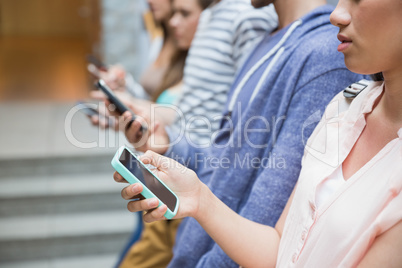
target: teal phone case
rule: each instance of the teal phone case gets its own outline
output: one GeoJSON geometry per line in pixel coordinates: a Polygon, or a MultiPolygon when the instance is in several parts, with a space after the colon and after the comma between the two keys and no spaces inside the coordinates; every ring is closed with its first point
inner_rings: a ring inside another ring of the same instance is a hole
{"type": "Polygon", "coordinates": [[[152,191],[148,189],[144,183],[142,182],[123,165],[120,161],[120,157],[124,149],[128,150],[132,155],[135,158],[141,163],[143,167],[149,171],[159,182],[163,185],[176,197],[176,201],[175,210],[171,211],[168,206],[166,213],[163,215],[168,219],[172,219],[176,215],[179,205],[179,199],[174,192],[169,189],[162,180],[161,180],[140,161],[137,156],[136,156],[126,147],[122,145],[116,153],[111,162],[111,164],[115,170],[127,180],[130,184],[139,183],[143,186],[143,190],[141,193],[146,199],[152,198],[156,198],[160,201],[158,207],[164,204],[152,191]]]}

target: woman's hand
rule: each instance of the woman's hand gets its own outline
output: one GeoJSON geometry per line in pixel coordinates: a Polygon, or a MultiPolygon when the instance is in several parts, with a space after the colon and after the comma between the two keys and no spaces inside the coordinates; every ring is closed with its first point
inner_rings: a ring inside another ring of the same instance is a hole
{"type": "Polygon", "coordinates": [[[122,131],[125,135],[127,139],[133,146],[136,150],[144,152],[148,150],[152,150],[163,155],[166,152],[169,146],[169,138],[165,130],[165,126],[155,112],[153,113],[151,109],[155,109],[152,102],[144,100],[139,100],[134,98],[126,92],[115,92],[115,93],[119,100],[131,110],[136,116],[135,120],[129,125],[132,120],[132,115],[130,111],[128,111],[121,115],[114,110],[115,106],[111,104],[104,93],[100,91],[94,91],[90,93],[91,98],[101,101],[99,108],[99,113],[104,117],[92,116],[91,119],[92,124],[96,126],[98,125],[102,128],[112,128],[117,131],[122,131]],[[104,118],[113,118],[113,120],[101,120],[104,118]],[[144,127],[146,127],[146,131],[140,130],[144,127]],[[110,122],[114,123],[111,126],[110,122]]]}
{"type": "MultiPolygon", "coordinates": [[[[138,109],[134,107],[129,107],[133,110],[137,117],[136,118],[129,127],[124,127],[124,132],[127,139],[133,146],[136,150],[144,152],[148,150],[154,151],[160,154],[164,154],[169,148],[170,142],[168,135],[165,129],[165,125],[161,122],[150,119],[146,113],[142,110],[138,109]],[[143,126],[147,127],[146,131],[141,130],[143,126]]],[[[120,125],[127,126],[126,122],[130,122],[132,117],[131,113],[127,112],[123,114],[120,125]]]]}
{"type": "MultiPolygon", "coordinates": [[[[180,200],[178,212],[174,218],[193,217],[210,236],[224,251],[231,258],[237,263],[244,267],[275,267],[280,241],[280,232],[272,227],[254,222],[242,217],[232,210],[214,195],[205,184],[200,181],[194,172],[186,168],[173,160],[150,151],[148,151],[140,158],[144,163],[153,165],[157,168],[154,172],[178,197],[180,200]]],[[[148,199],[143,199],[141,195],[142,189],[141,184],[133,184],[122,189],[122,197],[127,200],[134,199],[138,199],[128,203],[128,210],[132,212],[143,211],[147,212],[143,218],[145,222],[151,222],[165,219],[164,215],[167,209],[166,205],[158,206],[158,201],[156,198],[148,199]]],[[[293,194],[292,195],[280,221],[280,225],[285,221],[288,209],[290,206],[293,194]]],[[[114,173],[114,179],[118,182],[126,182],[118,173],[114,173]]],[[[279,230],[283,230],[283,226],[279,226],[279,230]]]]}
{"type": "MultiPolygon", "coordinates": [[[[98,110],[100,116],[95,115],[91,117],[91,121],[94,126],[99,126],[104,129],[111,128],[117,131],[120,130],[124,130],[124,126],[130,121],[124,122],[122,114],[117,113],[115,109],[115,105],[111,104],[107,97],[102,91],[98,90],[93,90],[95,91],[90,92],[90,97],[95,100],[99,101],[99,105],[98,110]],[[108,118],[114,120],[104,120],[108,118]]],[[[115,92],[115,94],[120,101],[125,105],[130,108],[130,105],[134,98],[129,94],[125,92],[115,92]]]]}
{"type": "MultiPolygon", "coordinates": [[[[196,217],[199,211],[201,202],[209,192],[209,189],[198,178],[195,172],[185,167],[172,159],[160,155],[152,151],[148,151],[141,157],[141,161],[145,164],[150,164],[157,168],[152,170],[156,176],[162,180],[178,197],[180,201],[178,212],[174,218],[192,217],[196,217]]],[[[140,198],[139,200],[129,202],[127,207],[129,211],[133,212],[142,211],[148,211],[144,216],[144,222],[150,222],[166,219],[163,215],[164,215],[167,209],[167,205],[163,205],[158,208],[158,201],[156,198],[148,199],[141,199],[141,193],[143,189],[142,185],[137,183],[126,187],[122,190],[122,197],[126,200],[136,199],[140,198]]],[[[115,171],[114,178],[117,182],[125,182],[124,178],[115,171]]]]}
{"type": "Polygon", "coordinates": [[[126,72],[123,66],[119,65],[118,64],[109,66],[107,71],[102,70],[98,68],[94,65],[92,64],[88,64],[88,70],[95,78],[104,80],[109,87],[114,91],[120,91],[124,92],[125,90],[125,80],[126,72]]]}

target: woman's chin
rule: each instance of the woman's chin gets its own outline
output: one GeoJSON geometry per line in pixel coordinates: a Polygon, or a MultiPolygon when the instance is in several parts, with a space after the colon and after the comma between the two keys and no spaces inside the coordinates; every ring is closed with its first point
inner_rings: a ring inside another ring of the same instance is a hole
{"type": "Polygon", "coordinates": [[[189,49],[191,44],[189,44],[186,42],[178,42],[177,45],[180,50],[187,50],[189,49]]]}
{"type": "Polygon", "coordinates": [[[375,70],[371,67],[374,66],[374,65],[355,60],[346,56],[345,57],[345,64],[349,71],[359,74],[366,75],[370,75],[374,73],[380,72],[380,70],[375,70]]]}

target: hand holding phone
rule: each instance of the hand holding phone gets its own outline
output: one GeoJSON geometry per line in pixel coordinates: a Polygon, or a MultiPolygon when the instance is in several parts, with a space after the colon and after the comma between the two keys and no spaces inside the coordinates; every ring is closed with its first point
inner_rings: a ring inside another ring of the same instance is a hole
{"type": "Polygon", "coordinates": [[[126,91],[126,72],[123,66],[117,64],[108,66],[98,59],[92,55],[87,55],[87,60],[89,63],[87,66],[88,71],[95,77],[98,79],[103,79],[115,90],[126,91]]]}
{"type": "Polygon", "coordinates": [[[94,104],[90,103],[86,103],[82,101],[77,101],[75,105],[76,108],[87,116],[91,118],[94,116],[96,116],[100,119],[105,121],[107,125],[108,126],[112,126],[114,125],[114,121],[112,117],[109,117],[105,115],[100,114],[98,110],[91,106],[97,106],[94,104]]]}
{"type": "Polygon", "coordinates": [[[86,56],[88,62],[92,64],[100,70],[106,72],[108,71],[108,66],[101,61],[93,55],[91,54],[90,54],[86,56]]]}
{"type": "Polygon", "coordinates": [[[123,146],[116,153],[111,163],[114,168],[125,180],[131,184],[136,183],[140,183],[143,187],[141,195],[147,199],[152,198],[157,198],[159,202],[158,207],[164,204],[167,206],[167,210],[164,216],[168,219],[173,218],[177,213],[179,205],[179,199],[173,191],[171,190],[152,172],[127,148],[123,146]]]}
{"type": "MultiPolygon", "coordinates": [[[[129,128],[132,122],[135,120],[136,116],[129,108],[120,101],[116,95],[107,85],[101,78],[96,84],[97,87],[104,92],[111,103],[115,105],[116,109],[116,111],[120,114],[122,114],[127,111],[131,111],[130,112],[132,116],[132,120],[127,124],[126,128],[129,128]]],[[[148,129],[144,126],[141,126],[140,131],[144,133],[148,129]]]]}
{"type": "Polygon", "coordinates": [[[85,103],[82,101],[77,101],[75,105],[75,107],[85,114],[86,115],[90,117],[94,116],[98,116],[100,115],[98,110],[97,110],[86,103],[85,103]]]}

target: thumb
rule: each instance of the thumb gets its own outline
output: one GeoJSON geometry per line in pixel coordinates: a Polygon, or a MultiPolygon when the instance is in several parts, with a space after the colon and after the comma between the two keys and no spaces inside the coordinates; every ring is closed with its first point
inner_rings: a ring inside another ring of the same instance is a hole
{"type": "Polygon", "coordinates": [[[164,169],[164,165],[166,168],[166,164],[169,162],[169,158],[163,156],[157,153],[150,150],[147,150],[145,154],[140,157],[140,160],[145,164],[150,164],[159,169],[164,169]]]}

